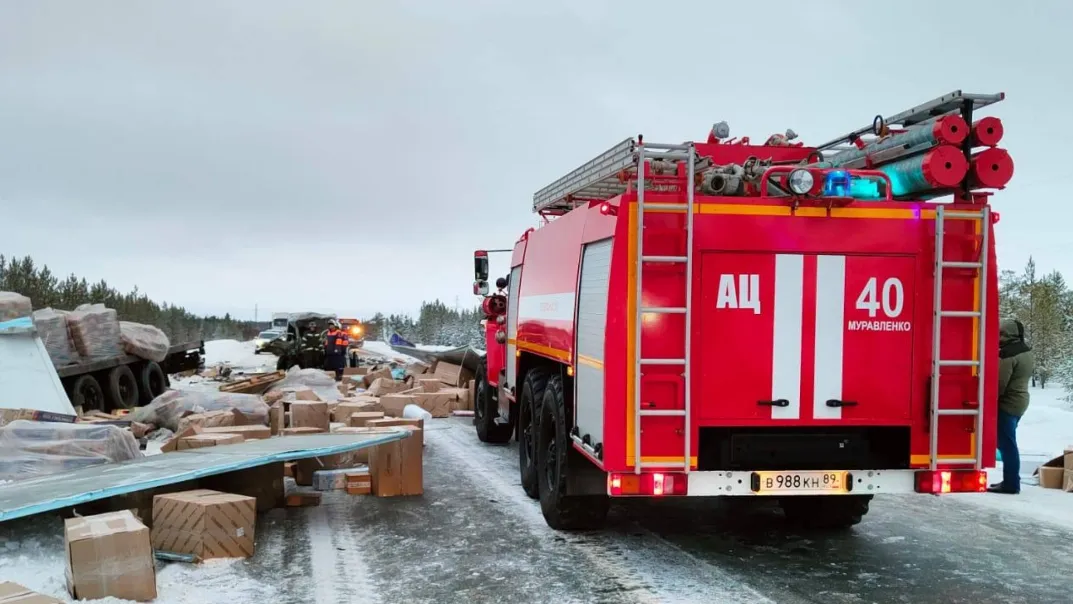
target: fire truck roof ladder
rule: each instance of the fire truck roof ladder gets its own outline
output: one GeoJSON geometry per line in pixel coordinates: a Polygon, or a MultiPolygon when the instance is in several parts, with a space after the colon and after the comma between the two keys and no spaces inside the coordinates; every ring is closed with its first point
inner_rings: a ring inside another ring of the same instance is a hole
{"type": "Polygon", "coordinates": [[[983,451],[983,424],[985,400],[985,365],[982,361],[992,351],[986,341],[987,291],[990,213],[990,207],[984,204],[979,211],[947,210],[940,204],[936,209],[935,229],[934,294],[933,306],[932,365],[930,389],[929,456],[930,470],[935,471],[939,463],[956,465],[973,463],[977,471],[982,471],[983,451]],[[972,457],[939,459],[939,419],[945,416],[974,416],[975,449],[972,457]],[[939,401],[941,370],[945,367],[972,367],[976,373],[977,382],[976,405],[972,408],[940,408],[939,401]],[[972,220],[980,222],[979,259],[974,261],[951,261],[944,258],[945,220],[972,220]],[[972,318],[974,322],[976,343],[975,360],[947,360],[941,358],[942,321],[948,318],[957,319],[972,318]],[[976,286],[976,298],[980,307],[972,310],[944,310],[942,294],[945,273],[943,269],[968,269],[977,271],[976,286]]]}
{"type": "MultiPolygon", "coordinates": [[[[642,144],[631,138],[626,139],[535,193],[533,199],[533,212],[545,214],[563,214],[590,200],[605,200],[626,192],[627,184],[622,177],[623,173],[640,163],[638,149],[642,144]]],[[[693,149],[692,143],[679,145],[643,143],[645,150],[644,159],[687,160],[687,150],[693,149]]],[[[694,152],[691,161],[695,165],[696,157],[694,152]]]]}
{"type": "Polygon", "coordinates": [[[692,143],[674,146],[637,143],[637,164],[643,166],[645,160],[650,158],[673,159],[684,159],[687,165],[686,196],[685,203],[646,203],[644,198],[645,186],[644,169],[637,169],[636,255],[637,271],[634,295],[636,307],[634,319],[634,382],[633,386],[634,436],[634,472],[640,474],[645,467],[668,467],[668,462],[644,462],[642,454],[642,422],[644,418],[655,416],[683,418],[684,432],[683,471],[689,473],[691,468],[691,312],[693,265],[694,185],[696,152],[692,143]],[[683,256],[650,256],[644,254],[644,220],[646,208],[683,210],[685,214],[685,248],[683,256]],[[685,265],[685,307],[643,307],[642,302],[644,268],[646,263],[676,263],[685,265]],[[685,327],[683,358],[646,358],[642,353],[643,314],[683,314],[685,327]],[[681,366],[684,380],[683,409],[643,409],[641,391],[642,370],[647,366],[681,366]],[[656,151],[650,152],[649,147],[655,147],[656,151]]]}
{"type": "Polygon", "coordinates": [[[1004,93],[986,94],[965,93],[960,90],[955,91],[885,118],[877,114],[872,124],[857,129],[816,147],[820,151],[841,151],[852,147],[846,147],[865,134],[876,134],[879,125],[908,127],[924,123],[948,114],[959,113],[966,119],[967,123],[972,123],[972,111],[1002,101],[1005,97],[1004,93]]]}

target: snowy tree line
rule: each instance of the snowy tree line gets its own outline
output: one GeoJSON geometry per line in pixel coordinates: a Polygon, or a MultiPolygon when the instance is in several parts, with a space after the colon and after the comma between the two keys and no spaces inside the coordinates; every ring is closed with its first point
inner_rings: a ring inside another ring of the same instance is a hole
{"type": "Polygon", "coordinates": [[[221,339],[251,340],[257,333],[257,326],[252,322],[234,320],[228,315],[221,317],[200,317],[186,311],[183,307],[152,301],[136,288],[129,293],[121,293],[103,280],[92,284],[74,275],[63,277],[53,273],[47,265],[37,266],[30,256],[9,259],[0,254],[0,291],[17,292],[31,299],[34,309],[52,308],[70,311],[81,304],[99,303],[116,310],[119,319],[157,326],[164,331],[172,342],[221,339]]]}
{"type": "Polygon", "coordinates": [[[1043,276],[1038,275],[1034,261],[1031,257],[1021,273],[1006,269],[1000,273],[1000,312],[1003,317],[1017,318],[1024,324],[1027,342],[1033,347],[1036,361],[1036,374],[1033,379],[1033,385],[1043,387],[1054,380],[1066,390],[1068,399],[1073,400],[1073,294],[1058,271],[1053,271],[1043,276]]]}
{"type": "Polygon", "coordinates": [[[416,318],[410,315],[396,314],[385,315],[380,312],[366,322],[367,337],[371,339],[388,339],[392,333],[397,333],[402,337],[416,344],[441,345],[454,347],[468,345],[484,349],[484,333],[480,323],[484,316],[477,305],[471,308],[449,307],[438,299],[431,302],[423,302],[416,318]]]}

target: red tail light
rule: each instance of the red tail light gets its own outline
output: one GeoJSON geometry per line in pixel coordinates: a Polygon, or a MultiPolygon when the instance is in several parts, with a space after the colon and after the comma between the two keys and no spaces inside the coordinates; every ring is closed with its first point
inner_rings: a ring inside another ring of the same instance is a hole
{"type": "Polygon", "coordinates": [[[631,473],[612,473],[608,475],[608,495],[615,497],[648,496],[658,497],[663,496],[684,496],[688,494],[688,476],[683,473],[670,473],[652,472],[638,475],[631,473]]]}
{"type": "Polygon", "coordinates": [[[929,493],[934,494],[968,492],[985,492],[987,488],[987,473],[983,471],[967,470],[946,470],[928,471],[916,471],[916,491],[920,493],[929,493]]]}

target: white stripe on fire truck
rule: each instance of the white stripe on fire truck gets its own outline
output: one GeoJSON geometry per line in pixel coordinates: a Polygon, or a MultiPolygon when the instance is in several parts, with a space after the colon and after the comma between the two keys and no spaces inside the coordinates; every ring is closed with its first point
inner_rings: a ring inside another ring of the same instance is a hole
{"type": "Polygon", "coordinates": [[[817,260],[816,284],[815,339],[813,410],[813,419],[842,419],[842,407],[827,407],[826,400],[841,400],[843,396],[843,342],[846,266],[846,257],[839,255],[818,255],[817,260]]]}
{"type": "Polygon", "coordinates": [[[802,351],[804,256],[794,254],[776,254],[775,262],[772,368],[771,400],[784,399],[790,402],[786,407],[771,406],[772,419],[800,419],[800,403],[802,351]]]}
{"type": "Polygon", "coordinates": [[[574,306],[575,296],[574,292],[565,292],[552,294],[534,295],[521,295],[518,306],[518,318],[523,319],[572,322],[574,318],[574,306]]]}

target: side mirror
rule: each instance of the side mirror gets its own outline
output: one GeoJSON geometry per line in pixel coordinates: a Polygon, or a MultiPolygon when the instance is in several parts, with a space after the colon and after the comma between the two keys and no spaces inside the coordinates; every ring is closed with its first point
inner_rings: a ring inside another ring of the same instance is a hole
{"type": "Polygon", "coordinates": [[[485,296],[489,293],[489,286],[487,281],[478,280],[473,283],[473,291],[474,295],[478,295],[485,296]]]}
{"type": "Polygon", "coordinates": [[[489,275],[489,265],[487,251],[477,251],[474,255],[475,280],[479,282],[487,282],[489,275]]]}

